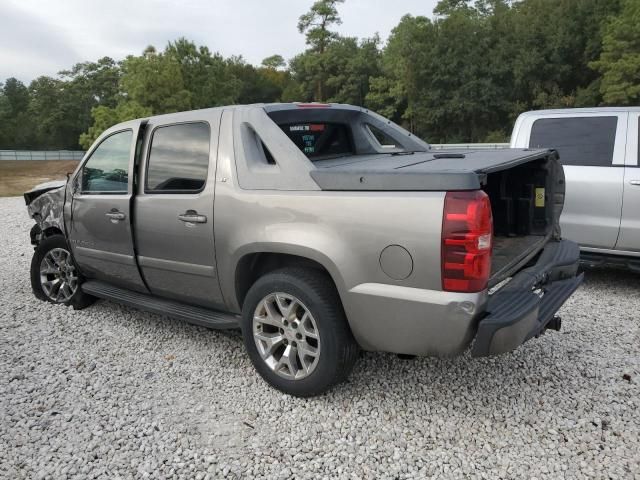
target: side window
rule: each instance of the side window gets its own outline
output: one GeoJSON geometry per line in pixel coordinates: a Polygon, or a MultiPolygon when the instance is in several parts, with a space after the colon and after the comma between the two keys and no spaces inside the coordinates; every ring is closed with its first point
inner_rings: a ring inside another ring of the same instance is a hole
{"type": "Polygon", "coordinates": [[[387,148],[391,149],[396,148],[403,148],[397,142],[388,135],[381,130],[372,125],[368,124],[366,126],[369,131],[380,145],[383,148],[387,148]]]}
{"type": "Polygon", "coordinates": [[[81,176],[82,180],[82,193],[128,193],[128,174],[132,136],[134,132],[127,130],[109,136],[99,144],[83,167],[81,176]]]}
{"type": "Polygon", "coordinates": [[[147,167],[146,186],[145,192],[174,193],[181,193],[200,192],[204,187],[206,180],[209,162],[209,150],[210,132],[209,125],[205,123],[188,123],[159,127],[153,133],[147,167]]]}
{"type": "Polygon", "coordinates": [[[596,166],[611,166],[612,164],[618,117],[613,116],[603,117],[553,118],[535,120],[531,133],[530,148],[553,148],[558,150],[561,163],[565,165],[596,166]]]}

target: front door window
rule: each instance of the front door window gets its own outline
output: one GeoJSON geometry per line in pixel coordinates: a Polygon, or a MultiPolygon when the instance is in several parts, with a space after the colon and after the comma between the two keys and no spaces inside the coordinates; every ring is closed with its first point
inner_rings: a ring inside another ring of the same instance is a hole
{"type": "Polygon", "coordinates": [[[109,193],[120,194],[128,192],[128,172],[133,131],[129,130],[113,134],[102,141],[85,164],[82,170],[82,194],[89,194],[95,193],[102,194],[109,193]]]}

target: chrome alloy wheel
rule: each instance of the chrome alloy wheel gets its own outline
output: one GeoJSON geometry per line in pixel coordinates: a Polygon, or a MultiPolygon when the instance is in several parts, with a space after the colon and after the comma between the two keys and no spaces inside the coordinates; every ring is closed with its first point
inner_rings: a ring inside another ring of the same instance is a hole
{"type": "Polygon", "coordinates": [[[57,303],[63,303],[68,301],[75,293],[78,287],[78,278],[77,273],[69,252],[62,248],[53,248],[43,258],[40,265],[40,280],[43,291],[49,299],[57,303]]]}
{"type": "Polygon", "coordinates": [[[312,373],[317,365],[321,348],[319,334],[315,320],[305,305],[298,299],[291,295],[283,293],[271,293],[261,300],[255,310],[253,320],[253,336],[260,356],[270,369],[283,378],[290,380],[298,380],[306,377],[312,373]]]}

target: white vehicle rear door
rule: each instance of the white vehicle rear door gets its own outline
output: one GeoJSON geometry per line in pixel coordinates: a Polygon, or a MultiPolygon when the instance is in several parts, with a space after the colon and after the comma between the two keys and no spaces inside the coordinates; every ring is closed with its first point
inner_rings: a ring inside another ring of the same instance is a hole
{"type": "Polygon", "coordinates": [[[558,150],[566,178],[566,194],[561,223],[563,237],[576,241],[583,247],[601,249],[614,249],[618,238],[623,202],[623,186],[625,171],[625,156],[628,113],[624,112],[574,113],[573,112],[526,116],[519,130],[530,134],[525,144],[532,148],[553,148],[558,150]]]}
{"type": "Polygon", "coordinates": [[[616,246],[616,250],[635,252],[640,252],[640,144],[639,140],[640,132],[640,112],[634,112],[629,115],[627,142],[627,150],[623,188],[623,202],[620,232],[616,246]]]}

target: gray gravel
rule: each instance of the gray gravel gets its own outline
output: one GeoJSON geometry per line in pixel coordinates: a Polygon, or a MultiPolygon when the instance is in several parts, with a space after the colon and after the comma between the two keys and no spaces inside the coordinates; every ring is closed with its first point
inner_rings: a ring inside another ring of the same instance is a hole
{"type": "Polygon", "coordinates": [[[103,301],[81,312],[36,301],[30,291],[28,271],[32,250],[28,240],[29,221],[21,198],[0,199],[0,246],[3,258],[0,283],[0,475],[5,478],[422,478],[432,475],[449,478],[640,478],[640,275],[605,269],[589,271],[587,282],[563,309],[564,330],[531,342],[514,353],[491,359],[473,360],[467,355],[459,358],[404,361],[388,354],[364,354],[349,381],[321,398],[303,400],[291,398],[269,388],[254,371],[243,351],[240,334],[215,332],[103,301]]]}

